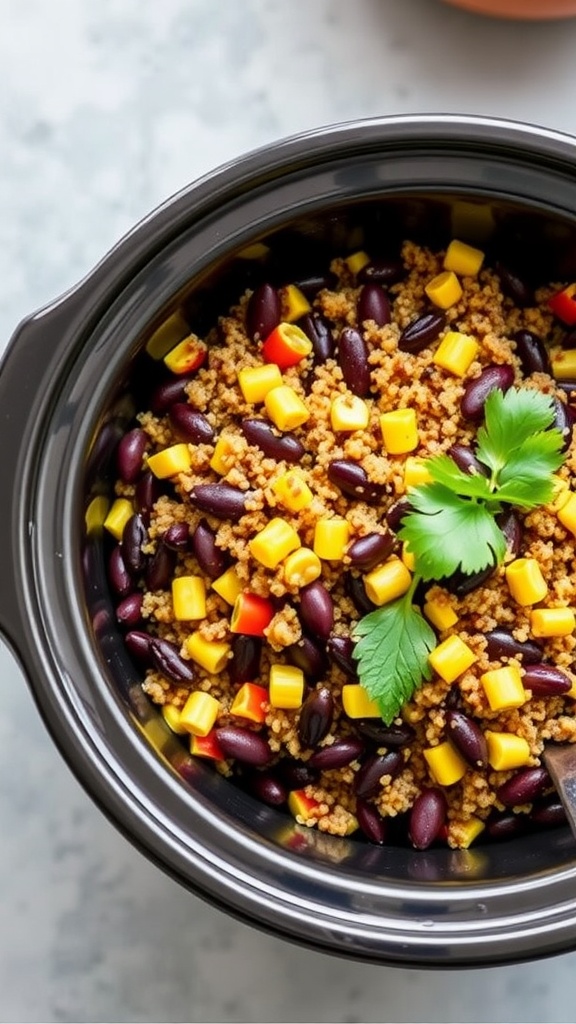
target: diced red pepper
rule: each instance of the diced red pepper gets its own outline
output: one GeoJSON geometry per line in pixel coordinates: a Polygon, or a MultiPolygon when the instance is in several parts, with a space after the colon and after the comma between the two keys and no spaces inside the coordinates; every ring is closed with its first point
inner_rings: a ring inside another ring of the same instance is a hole
{"type": "Polygon", "coordinates": [[[572,326],[576,324],[576,283],[574,283],[556,293],[549,299],[548,304],[555,316],[568,326],[572,326]]]}
{"type": "Polygon", "coordinates": [[[240,688],[236,695],[230,708],[230,713],[257,723],[263,723],[266,716],[266,712],[264,705],[269,701],[269,694],[266,688],[250,682],[246,682],[240,688]]]}
{"type": "Polygon", "coordinates": [[[282,370],[296,365],[310,354],[312,350],[312,343],[302,329],[293,324],[282,322],[268,336],[263,345],[262,354],[266,363],[274,363],[282,370]]]}
{"type": "Polygon", "coordinates": [[[204,342],[192,335],[186,338],[177,345],[165,356],[164,360],[165,364],[170,371],[178,376],[191,373],[201,367],[206,362],[208,351],[207,346],[204,342]]]}
{"type": "Polygon", "coordinates": [[[243,592],[237,597],[233,608],[230,628],[233,633],[239,633],[254,636],[264,636],[264,631],[270,623],[275,613],[273,603],[268,599],[249,592],[243,592]]]}
{"type": "Polygon", "coordinates": [[[218,743],[216,735],[216,730],[213,730],[205,736],[190,735],[190,753],[196,756],[202,757],[219,761],[225,760],[225,756],[218,743]]]}
{"type": "Polygon", "coordinates": [[[288,807],[294,818],[300,817],[304,822],[314,816],[313,812],[320,806],[318,801],[306,795],[306,793],[304,789],[290,791],[288,798],[288,807]]]}

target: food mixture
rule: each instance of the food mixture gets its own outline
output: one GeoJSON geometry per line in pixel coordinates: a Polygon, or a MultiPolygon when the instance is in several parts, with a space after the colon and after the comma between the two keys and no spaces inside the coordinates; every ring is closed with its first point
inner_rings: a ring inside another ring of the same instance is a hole
{"type": "Polygon", "coordinates": [[[108,575],[128,650],[144,675],[143,688],[190,750],[266,803],[284,808],[300,823],[338,836],[356,834],[373,843],[406,842],[421,850],[436,842],[465,848],[480,835],[491,840],[561,823],[565,816],[541,759],[544,743],[576,741],[575,615],[576,457],[569,381],[576,376],[576,286],[556,281],[533,291],[509,269],[488,266],[483,252],[457,239],[439,253],[406,241],[397,259],[378,260],[361,250],[335,260],[314,278],[261,284],[221,317],[208,337],[198,338],[176,313],[150,340],[146,350],[159,369],[150,399],[118,446],[116,494],[110,506],[95,498],[87,511],[88,528],[104,527],[110,546],[108,575]]]}

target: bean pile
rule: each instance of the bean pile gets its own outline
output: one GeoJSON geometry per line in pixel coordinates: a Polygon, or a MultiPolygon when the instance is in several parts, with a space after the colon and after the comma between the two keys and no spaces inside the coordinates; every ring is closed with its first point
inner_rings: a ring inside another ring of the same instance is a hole
{"type": "Polygon", "coordinates": [[[572,437],[571,379],[576,378],[576,335],[571,329],[571,289],[560,281],[532,290],[507,267],[488,268],[478,251],[456,240],[441,253],[405,241],[398,258],[381,260],[361,251],[336,259],[314,279],[266,283],[244,294],[203,339],[177,313],[147,341],[148,358],[160,368],[148,402],[118,446],[116,491],[109,505],[96,497],[87,510],[88,529],[103,528],[109,545],[108,575],[127,649],[144,675],[143,688],[190,750],[267,804],[285,808],[298,822],[337,835],[357,834],[372,843],[410,843],[421,850],[435,842],[465,848],[481,834],[490,841],[563,822],[563,811],[540,759],[545,741],[575,742],[574,629],[535,637],[531,612],[542,607],[569,618],[576,603],[574,561],[576,458],[572,437]],[[552,398],[567,457],[556,477],[558,500],[526,513],[513,508],[499,518],[508,548],[505,564],[470,575],[459,572],[420,588],[415,598],[442,643],[451,638],[464,642],[473,659],[452,680],[435,671],[386,726],[358,680],[352,632],[362,617],[391,598],[381,582],[381,571],[412,573],[411,556],[396,536],[427,457],[447,451],[464,472],[481,471],[472,449],[490,392],[531,386],[552,398]],[[545,581],[546,596],[527,604],[513,599],[505,568],[534,562],[545,581]],[[482,680],[515,671],[524,697],[512,706],[489,696],[482,680]]]}

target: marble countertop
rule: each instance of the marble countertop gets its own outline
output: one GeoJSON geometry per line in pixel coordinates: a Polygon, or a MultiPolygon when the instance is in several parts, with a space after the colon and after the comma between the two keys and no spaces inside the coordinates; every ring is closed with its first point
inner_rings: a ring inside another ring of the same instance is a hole
{"type": "MultiPolygon", "coordinates": [[[[1,349],[19,320],[75,283],[130,226],[180,187],[225,160],[281,136],[331,122],[388,113],[457,112],[506,116],[576,133],[576,20],[522,25],[468,15],[434,0],[173,0],[52,0],[0,0],[0,327],[1,349]]],[[[43,728],[19,670],[6,649],[0,649],[3,709],[0,719],[0,1020],[17,1022],[120,1021],[293,1021],[573,1022],[574,954],[528,965],[456,973],[411,971],[345,962],[271,938],[233,920],[182,890],[143,858],[108,824],[68,771],[43,728]]]]}

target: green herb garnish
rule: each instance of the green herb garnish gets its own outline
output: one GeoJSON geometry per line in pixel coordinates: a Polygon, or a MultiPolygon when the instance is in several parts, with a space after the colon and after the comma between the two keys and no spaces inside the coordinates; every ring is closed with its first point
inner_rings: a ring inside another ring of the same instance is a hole
{"type": "Polygon", "coordinates": [[[564,463],[563,436],[554,426],[553,399],[534,390],[511,388],[506,392],[492,390],[485,403],[485,420],[477,435],[476,458],[486,469],[486,474],[463,472],[449,456],[441,455],[425,461],[433,481],[410,491],[411,510],[404,518],[398,538],[407,543],[415,559],[415,574],[409,591],[401,598],[368,614],[359,622],[354,634],[359,680],[371,699],[376,700],[385,723],[390,724],[423,680],[431,679],[428,655],[436,644],[435,634],[412,601],[419,581],[440,580],[458,571],[468,575],[504,561],[507,541],[495,518],[507,504],[528,510],[550,501],[554,490],[553,473],[564,463]]]}

